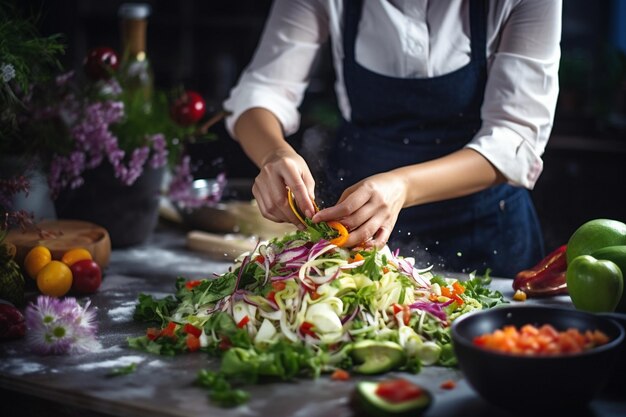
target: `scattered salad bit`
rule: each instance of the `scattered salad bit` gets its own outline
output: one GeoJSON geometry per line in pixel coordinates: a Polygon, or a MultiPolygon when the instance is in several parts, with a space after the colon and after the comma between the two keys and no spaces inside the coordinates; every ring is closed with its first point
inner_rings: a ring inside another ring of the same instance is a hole
{"type": "Polygon", "coordinates": [[[402,256],[386,247],[382,249],[343,248],[332,242],[338,237],[336,229],[323,222],[260,244],[252,251],[241,255],[226,273],[208,279],[189,281],[178,277],[175,294],[159,299],[140,293],[134,316],[136,320],[151,323],[144,336],[129,339],[129,346],[157,354],[172,355],[184,352],[203,351],[222,357],[219,372],[202,371],[198,382],[210,390],[212,399],[222,405],[237,405],[247,398],[236,386],[267,378],[287,380],[300,376],[316,377],[323,372],[331,373],[339,369],[351,373],[374,374],[397,370],[416,373],[426,365],[455,366],[456,362],[451,343],[450,323],[461,315],[505,302],[501,293],[488,289],[490,278],[471,275],[466,282],[435,275],[428,269],[416,270],[414,259],[402,256]]]}
{"type": "Polygon", "coordinates": [[[455,388],[456,388],[456,382],[453,380],[449,379],[444,381],[440,384],[440,388],[447,390],[451,390],[455,388]]]}
{"type": "Polygon", "coordinates": [[[432,402],[432,396],[427,390],[405,379],[401,378],[377,382],[363,381],[358,383],[356,387],[355,405],[358,410],[369,416],[375,417],[396,416],[402,417],[415,416],[423,412],[429,407],[432,402]]]}
{"type": "Polygon", "coordinates": [[[115,368],[109,372],[106,376],[109,377],[116,377],[126,375],[128,375],[135,372],[137,368],[138,363],[136,362],[135,362],[128,365],[120,367],[115,368]]]}
{"type": "Polygon", "coordinates": [[[513,300],[522,302],[527,300],[527,295],[524,291],[520,290],[516,290],[512,298],[513,298],[513,300]]]}
{"type": "Polygon", "coordinates": [[[607,343],[611,340],[606,334],[599,330],[588,330],[583,333],[572,327],[564,331],[559,331],[549,324],[545,324],[539,327],[527,323],[519,329],[512,325],[506,326],[502,329],[498,329],[493,332],[475,337],[473,342],[475,345],[502,352],[520,355],[539,356],[579,353],[607,343]]]}

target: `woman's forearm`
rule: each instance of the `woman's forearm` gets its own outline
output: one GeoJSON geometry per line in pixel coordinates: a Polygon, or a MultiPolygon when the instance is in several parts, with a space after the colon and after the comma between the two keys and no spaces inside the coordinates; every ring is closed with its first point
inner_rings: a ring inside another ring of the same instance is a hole
{"type": "Polygon", "coordinates": [[[255,163],[257,167],[261,168],[270,156],[282,152],[295,152],[293,148],[285,141],[280,123],[276,116],[268,110],[263,108],[253,108],[244,112],[238,119],[234,127],[234,131],[236,138],[249,158],[255,163]]]}
{"type": "Polygon", "coordinates": [[[404,207],[407,207],[464,196],[480,191],[494,185],[505,182],[505,177],[484,157],[479,153],[471,149],[466,148],[441,158],[423,163],[399,168],[393,171],[406,182],[407,194],[404,207]]]}

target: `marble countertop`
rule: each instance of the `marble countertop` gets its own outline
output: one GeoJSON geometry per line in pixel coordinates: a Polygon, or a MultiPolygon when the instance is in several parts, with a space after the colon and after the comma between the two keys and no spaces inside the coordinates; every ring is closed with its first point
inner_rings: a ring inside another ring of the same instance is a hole
{"type": "MultiPolygon", "coordinates": [[[[348,381],[333,381],[325,375],[315,380],[300,379],[290,382],[268,383],[247,387],[252,397],[246,405],[231,409],[218,408],[210,403],[206,391],[193,385],[198,369],[217,369],[217,360],[202,352],[171,357],[156,356],[128,348],[125,339],[144,334],[146,325],[131,320],[138,293],[164,296],[173,292],[175,277],[182,276],[193,280],[225,272],[231,263],[187,250],[184,230],[161,225],[147,243],[130,248],[114,250],[100,290],[90,298],[97,311],[101,350],[78,356],[36,356],[27,351],[23,340],[0,343],[0,400],[3,416],[29,415],[29,404],[43,403],[57,415],[158,416],[192,416],[196,415],[231,416],[315,417],[320,416],[346,417],[356,415],[348,404],[355,384],[360,378],[355,376],[348,381]],[[133,363],[138,364],[136,371],[130,374],[113,378],[107,376],[112,370],[133,363]]],[[[509,414],[485,402],[471,388],[458,370],[438,367],[425,367],[418,375],[404,375],[429,389],[434,395],[433,406],[423,415],[443,417],[468,416],[505,416],[509,414]],[[457,381],[456,389],[448,390],[441,389],[439,384],[449,379],[457,381]]],[[[626,403],[600,397],[593,401],[585,412],[590,416],[626,415],[626,403]]],[[[494,279],[493,286],[510,299],[513,293],[510,280],[494,279]]],[[[570,306],[569,296],[541,300],[543,304],[570,306]]]]}

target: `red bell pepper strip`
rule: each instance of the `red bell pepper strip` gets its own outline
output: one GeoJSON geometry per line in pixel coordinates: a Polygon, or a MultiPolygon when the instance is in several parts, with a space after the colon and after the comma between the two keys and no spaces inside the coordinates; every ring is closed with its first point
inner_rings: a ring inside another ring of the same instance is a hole
{"type": "Polygon", "coordinates": [[[184,325],[183,330],[184,333],[190,334],[198,338],[202,335],[202,330],[189,323],[188,323],[184,325]]]}
{"type": "Polygon", "coordinates": [[[313,331],[314,326],[312,323],[304,321],[301,325],[299,329],[301,334],[305,336],[308,335],[314,338],[318,337],[314,331],[314,329],[313,331]]]}
{"type": "Polygon", "coordinates": [[[523,291],[529,296],[550,296],[568,293],[565,275],[567,268],[566,249],[566,245],[562,245],[553,251],[536,265],[530,269],[521,271],[515,277],[513,283],[513,289],[523,291]]]}
{"type": "Polygon", "coordinates": [[[192,352],[199,350],[201,346],[199,338],[190,333],[188,333],[186,339],[186,344],[189,351],[192,352]]]}
{"type": "Polygon", "coordinates": [[[246,315],[237,323],[237,327],[240,328],[242,328],[246,326],[250,320],[250,317],[247,315],[246,315]]]}
{"type": "Polygon", "coordinates": [[[152,341],[157,339],[161,334],[161,330],[157,328],[153,327],[149,328],[148,328],[146,332],[146,337],[150,340],[152,341]]]}
{"type": "Polygon", "coordinates": [[[176,323],[172,322],[169,322],[167,326],[161,330],[160,335],[160,336],[173,338],[174,340],[176,337],[175,333],[176,327],[176,323]]]}
{"type": "Polygon", "coordinates": [[[191,281],[187,281],[185,284],[185,288],[188,290],[191,290],[202,283],[202,280],[195,280],[191,281]]]}

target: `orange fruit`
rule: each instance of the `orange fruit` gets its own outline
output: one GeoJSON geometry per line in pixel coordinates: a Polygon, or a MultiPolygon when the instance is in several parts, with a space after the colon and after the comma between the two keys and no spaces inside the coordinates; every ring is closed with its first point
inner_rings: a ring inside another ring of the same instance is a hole
{"type": "Polygon", "coordinates": [[[51,252],[48,248],[44,246],[39,245],[32,248],[27,254],[24,260],[24,267],[27,273],[31,278],[36,279],[37,276],[41,269],[51,262],[52,258],[51,252]]]}
{"type": "Polygon", "coordinates": [[[71,270],[65,263],[58,261],[51,261],[38,272],[37,277],[37,286],[42,294],[56,297],[60,297],[68,293],[72,285],[73,278],[71,270]]]}
{"type": "Polygon", "coordinates": [[[90,252],[86,249],[81,247],[77,247],[69,250],[62,255],[61,261],[67,265],[71,267],[75,263],[81,260],[92,260],[92,256],[90,252]]]}
{"type": "Polygon", "coordinates": [[[599,249],[610,246],[621,245],[626,245],[626,224],[620,221],[609,219],[595,219],[587,222],[580,226],[572,235],[567,243],[566,254],[568,264],[572,262],[575,257],[582,255],[589,255],[599,249]]]}

